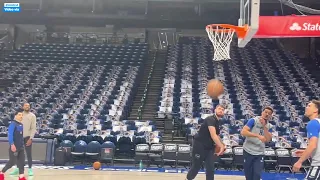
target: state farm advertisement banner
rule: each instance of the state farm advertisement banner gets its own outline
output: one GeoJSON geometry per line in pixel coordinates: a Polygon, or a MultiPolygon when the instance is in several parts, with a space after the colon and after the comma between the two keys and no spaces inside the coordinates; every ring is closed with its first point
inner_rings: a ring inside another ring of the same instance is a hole
{"type": "Polygon", "coordinates": [[[292,15],[294,16],[260,16],[259,23],[259,28],[255,36],[253,37],[258,38],[270,38],[274,37],[279,38],[284,37],[320,37],[320,16],[298,16],[292,15]]]}

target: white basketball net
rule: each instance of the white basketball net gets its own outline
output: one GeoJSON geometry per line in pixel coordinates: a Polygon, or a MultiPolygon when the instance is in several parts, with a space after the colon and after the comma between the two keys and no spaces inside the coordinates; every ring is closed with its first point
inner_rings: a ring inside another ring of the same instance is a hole
{"type": "Polygon", "coordinates": [[[235,30],[229,28],[225,28],[217,26],[211,26],[207,28],[206,29],[207,33],[209,38],[213,45],[214,49],[214,55],[213,60],[216,61],[228,60],[231,59],[230,56],[230,45],[232,41],[235,30]]]}

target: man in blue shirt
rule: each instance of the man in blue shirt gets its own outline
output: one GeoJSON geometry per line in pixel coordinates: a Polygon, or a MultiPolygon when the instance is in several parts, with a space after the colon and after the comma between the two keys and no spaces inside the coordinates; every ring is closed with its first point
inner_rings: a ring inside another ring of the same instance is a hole
{"type": "Polygon", "coordinates": [[[272,116],[274,110],[270,107],[265,107],[262,112],[261,116],[254,117],[254,118],[248,120],[247,124],[242,128],[241,135],[246,137],[243,147],[244,165],[244,169],[246,180],[261,180],[261,172],[263,171],[264,161],[265,143],[270,141],[272,138],[272,126],[269,122],[269,120],[272,116]]]}
{"type": "Polygon", "coordinates": [[[27,180],[24,176],[24,165],[25,161],[24,148],[23,127],[22,122],[23,113],[18,111],[15,115],[15,119],[11,122],[8,128],[8,139],[10,147],[9,150],[9,160],[5,166],[0,173],[0,180],[4,180],[4,173],[14,165],[17,164],[17,165],[19,169],[19,180],[27,180]]]}
{"type": "Polygon", "coordinates": [[[309,170],[305,179],[308,180],[316,180],[320,179],[320,140],[319,136],[320,130],[320,101],[318,100],[313,100],[306,106],[305,111],[305,116],[309,118],[310,120],[307,125],[307,134],[309,141],[307,148],[304,150],[299,150],[295,152],[297,156],[300,156],[299,160],[295,163],[293,167],[293,171],[297,172],[299,171],[301,167],[303,162],[308,159],[311,155],[312,160],[310,169],[309,170]]]}

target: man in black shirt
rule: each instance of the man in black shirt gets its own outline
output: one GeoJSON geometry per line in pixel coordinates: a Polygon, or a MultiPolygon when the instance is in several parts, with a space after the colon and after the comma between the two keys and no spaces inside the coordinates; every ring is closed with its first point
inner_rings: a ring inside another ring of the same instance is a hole
{"type": "Polygon", "coordinates": [[[187,175],[187,180],[193,180],[198,173],[202,165],[203,161],[205,162],[206,174],[206,180],[214,180],[214,152],[215,146],[218,146],[220,149],[216,155],[219,156],[225,151],[225,146],[222,142],[219,136],[220,132],[220,119],[224,116],[224,112],[225,108],[221,105],[217,105],[215,109],[215,114],[206,118],[200,128],[198,134],[195,135],[193,143],[192,156],[192,166],[187,175]]]}

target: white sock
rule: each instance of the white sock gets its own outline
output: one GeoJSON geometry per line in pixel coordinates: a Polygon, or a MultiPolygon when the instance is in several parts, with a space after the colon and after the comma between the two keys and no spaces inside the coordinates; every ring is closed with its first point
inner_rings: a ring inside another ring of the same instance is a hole
{"type": "Polygon", "coordinates": [[[19,177],[19,178],[23,178],[24,176],[24,174],[20,174],[19,177]]]}

